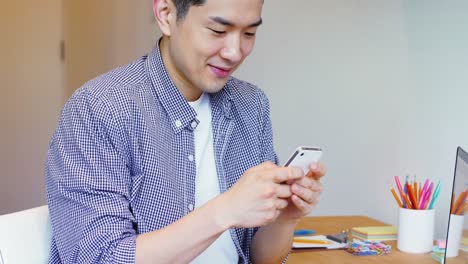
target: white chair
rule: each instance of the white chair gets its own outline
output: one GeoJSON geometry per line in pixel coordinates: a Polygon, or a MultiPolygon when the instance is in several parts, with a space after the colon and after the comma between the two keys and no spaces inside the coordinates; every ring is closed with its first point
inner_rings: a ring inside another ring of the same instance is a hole
{"type": "Polygon", "coordinates": [[[47,263],[51,244],[52,234],[47,205],[0,216],[0,264],[47,263]]]}

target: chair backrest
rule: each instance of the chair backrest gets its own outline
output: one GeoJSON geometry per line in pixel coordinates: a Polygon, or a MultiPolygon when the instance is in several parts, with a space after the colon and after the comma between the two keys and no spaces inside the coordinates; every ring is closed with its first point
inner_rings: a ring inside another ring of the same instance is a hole
{"type": "Polygon", "coordinates": [[[0,264],[44,263],[47,263],[51,244],[52,234],[47,205],[0,216],[0,264]]]}

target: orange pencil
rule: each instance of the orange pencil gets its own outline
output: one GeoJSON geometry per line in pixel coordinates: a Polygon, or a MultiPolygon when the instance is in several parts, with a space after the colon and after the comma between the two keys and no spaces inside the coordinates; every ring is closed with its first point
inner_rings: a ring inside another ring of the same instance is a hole
{"type": "Polygon", "coordinates": [[[464,213],[468,206],[468,203],[466,202],[464,202],[462,206],[459,207],[461,208],[457,208],[459,209],[455,211],[455,214],[458,215],[464,215],[464,213]]]}
{"type": "Polygon", "coordinates": [[[451,213],[454,214],[465,200],[466,198],[466,193],[467,193],[465,189],[463,192],[461,192],[458,198],[455,203],[455,206],[452,207],[451,213]]]}
{"type": "Polygon", "coordinates": [[[418,203],[419,199],[418,185],[416,181],[416,179],[415,179],[413,184],[413,188],[415,197],[415,202],[418,203]]]}
{"type": "Polygon", "coordinates": [[[408,195],[411,201],[412,205],[413,209],[419,209],[418,206],[418,205],[415,199],[415,194],[412,186],[408,182],[407,187],[407,189],[408,195]]]}
{"type": "Polygon", "coordinates": [[[318,244],[332,244],[331,242],[324,240],[316,240],[301,238],[293,238],[293,242],[300,243],[318,244]]]}
{"type": "Polygon", "coordinates": [[[412,205],[410,200],[409,199],[407,195],[405,195],[403,196],[406,203],[408,209],[414,209],[412,205]]]}
{"type": "Polygon", "coordinates": [[[422,195],[422,185],[420,182],[418,186],[418,192],[417,190],[418,195],[418,199],[417,199],[419,203],[423,198],[422,195]]]}
{"type": "Polygon", "coordinates": [[[400,208],[404,207],[403,206],[402,203],[398,197],[395,190],[393,189],[395,188],[392,188],[390,189],[394,197],[400,208]]]}

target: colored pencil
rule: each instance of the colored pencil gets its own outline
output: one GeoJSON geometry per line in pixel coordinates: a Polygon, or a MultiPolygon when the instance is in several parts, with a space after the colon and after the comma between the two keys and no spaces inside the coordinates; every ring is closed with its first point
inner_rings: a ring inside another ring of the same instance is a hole
{"type": "Polygon", "coordinates": [[[393,189],[395,188],[392,188],[390,189],[393,195],[399,206],[400,207],[402,208],[403,207],[402,203],[398,197],[398,196],[395,190],[393,189]]]}
{"type": "Polygon", "coordinates": [[[465,190],[462,192],[461,192],[456,201],[454,206],[452,208],[451,213],[455,215],[461,205],[465,203],[467,191],[465,190]]]}
{"type": "Polygon", "coordinates": [[[331,242],[323,240],[316,240],[301,238],[295,238],[294,237],[293,242],[297,243],[301,243],[318,244],[332,244],[331,242]]]}
{"type": "Polygon", "coordinates": [[[418,206],[417,202],[416,201],[415,194],[413,188],[409,182],[407,185],[407,187],[408,195],[410,199],[413,209],[419,209],[418,206]]]}
{"type": "Polygon", "coordinates": [[[440,192],[441,180],[439,180],[439,181],[436,188],[435,189],[434,193],[429,205],[428,209],[433,209],[435,202],[436,201],[438,197],[440,192]]]}
{"type": "Polygon", "coordinates": [[[454,214],[459,215],[464,215],[464,213],[468,207],[468,203],[466,202],[464,202],[455,212],[454,214]]]}
{"type": "Polygon", "coordinates": [[[427,209],[429,205],[429,203],[432,199],[433,195],[434,184],[432,181],[430,185],[427,189],[426,192],[425,202],[424,200],[422,207],[423,209],[427,209]]]}

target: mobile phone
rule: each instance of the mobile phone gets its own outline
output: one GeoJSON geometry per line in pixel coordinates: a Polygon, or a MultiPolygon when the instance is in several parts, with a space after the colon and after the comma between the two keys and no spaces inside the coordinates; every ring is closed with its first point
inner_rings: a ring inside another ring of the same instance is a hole
{"type": "Polygon", "coordinates": [[[302,169],[304,172],[305,175],[309,172],[310,164],[315,163],[319,161],[322,155],[322,149],[317,147],[301,146],[300,145],[290,157],[284,165],[285,167],[290,166],[298,167],[302,169]]]}

